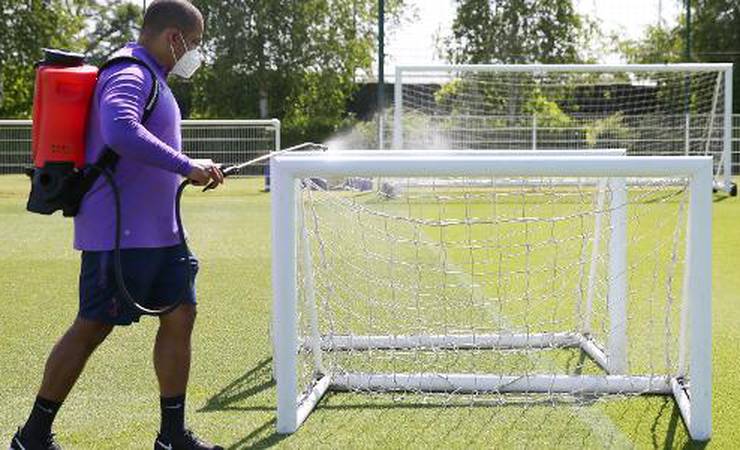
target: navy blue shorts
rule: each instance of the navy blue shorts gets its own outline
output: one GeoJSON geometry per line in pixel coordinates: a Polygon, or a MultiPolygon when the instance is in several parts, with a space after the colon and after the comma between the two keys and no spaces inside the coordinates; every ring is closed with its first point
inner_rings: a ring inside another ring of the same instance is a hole
{"type": "MultiPolygon", "coordinates": [[[[192,254],[188,253],[183,245],[170,246],[172,247],[121,249],[122,269],[126,288],[138,303],[148,308],[156,309],[178,302],[196,304],[195,279],[198,269],[198,261],[192,254]]],[[[115,276],[114,251],[82,251],[79,285],[79,317],[90,320],[115,325],[128,325],[139,320],[142,314],[120,296],[115,276]]]]}

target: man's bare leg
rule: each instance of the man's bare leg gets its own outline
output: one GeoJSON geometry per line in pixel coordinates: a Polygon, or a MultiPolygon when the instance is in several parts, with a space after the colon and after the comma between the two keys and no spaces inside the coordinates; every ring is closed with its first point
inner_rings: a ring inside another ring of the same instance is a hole
{"type": "Polygon", "coordinates": [[[42,383],[31,413],[23,429],[23,435],[33,439],[43,439],[51,433],[51,428],[57,412],[66,398],[82,372],[88,359],[98,346],[104,341],[114,326],[89,320],[78,317],[63,336],[54,346],[46,362],[42,383]]]}
{"type": "Polygon", "coordinates": [[[183,433],[185,429],[184,421],[185,399],[189,375],[191,358],[191,336],[196,314],[195,305],[189,304],[183,304],[169,313],[160,317],[160,326],[158,331],[154,348],[154,365],[160,388],[160,397],[162,417],[160,434],[167,437],[171,437],[183,433]]]}

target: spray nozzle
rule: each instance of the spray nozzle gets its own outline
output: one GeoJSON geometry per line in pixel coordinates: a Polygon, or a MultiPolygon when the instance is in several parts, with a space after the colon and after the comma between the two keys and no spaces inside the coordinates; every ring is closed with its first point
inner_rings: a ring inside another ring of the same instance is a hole
{"type": "MultiPolygon", "coordinates": [[[[234,165],[220,165],[219,168],[224,178],[234,174],[238,173],[241,167],[234,165]]],[[[202,191],[205,192],[209,190],[215,189],[217,185],[214,181],[205,186],[202,191]]]]}

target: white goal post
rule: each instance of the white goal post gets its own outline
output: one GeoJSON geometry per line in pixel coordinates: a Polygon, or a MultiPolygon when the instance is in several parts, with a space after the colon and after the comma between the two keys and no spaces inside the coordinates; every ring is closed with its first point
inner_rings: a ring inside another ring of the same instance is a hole
{"type": "Polygon", "coordinates": [[[521,65],[432,65],[396,66],[395,76],[392,140],[394,149],[421,148],[437,145],[452,148],[469,148],[484,145],[488,148],[536,149],[542,147],[589,148],[627,147],[629,155],[710,155],[714,157],[714,188],[735,195],[738,191],[732,180],[732,95],[733,65],[729,63],[688,63],[684,64],[585,64],[551,65],[543,64],[521,65]]]}
{"type": "Polygon", "coordinates": [[[711,435],[711,201],[712,161],[711,157],[531,156],[508,156],[447,152],[422,154],[376,151],[280,155],[271,160],[273,183],[272,210],[273,343],[277,399],[277,432],[294,433],[328,390],[368,392],[438,392],[478,395],[621,395],[644,394],[673,395],[693,440],[708,440],[711,435]],[[312,177],[377,177],[484,178],[492,181],[488,188],[476,183],[463,188],[434,187],[407,193],[404,199],[380,203],[369,194],[323,191],[309,182],[312,177]],[[593,371],[571,374],[546,361],[551,371],[526,369],[497,360],[491,366],[490,351],[516,349],[527,357],[559,349],[577,349],[593,361],[593,371]],[[557,299],[560,308],[566,296],[584,297],[592,287],[588,272],[594,265],[593,252],[601,235],[609,245],[602,245],[603,294],[584,303],[585,298],[574,302],[578,312],[547,312],[571,319],[542,318],[537,315],[546,300],[536,300],[533,291],[557,299]],[[526,306],[502,303],[502,295],[479,294],[497,272],[500,281],[507,273],[526,278],[526,306]],[[650,301],[650,310],[675,310],[676,324],[668,316],[648,319],[655,328],[667,324],[658,360],[642,361],[655,345],[643,328],[641,303],[650,301]],[[435,355],[467,352],[482,360],[480,351],[487,352],[486,362],[457,368],[447,360],[442,372],[423,355],[432,350],[435,355]],[[500,257],[514,257],[513,248],[526,252],[526,271],[512,262],[511,272],[503,272],[500,257]],[[456,226],[465,231],[435,242],[417,231],[422,227],[443,235],[456,226]],[[420,288],[429,280],[440,297],[427,304],[413,286],[420,288]],[[552,178],[597,180],[570,192],[552,178]],[[480,257],[499,249],[498,269],[489,272],[480,257]],[[643,274],[642,259],[655,266],[666,257],[671,260],[671,267],[643,274]],[[652,258],[646,249],[663,245],[655,239],[671,234],[665,252],[652,258]],[[446,258],[424,258],[419,254],[439,242],[446,258]],[[554,282],[571,278],[577,279],[577,289],[558,289],[554,282]],[[681,216],[664,229],[658,225],[671,209],[681,216]],[[531,179],[541,184],[522,183],[520,189],[496,180],[531,179]],[[420,278],[415,282],[384,271],[387,267],[420,278]],[[346,224],[367,228],[360,243],[346,224]],[[667,295],[655,295],[655,282],[665,279],[667,295]],[[467,266],[471,279],[439,280],[465,272],[467,266]],[[558,247],[545,258],[536,249],[548,246],[558,247]],[[686,181],[682,187],[663,190],[678,179],[686,181]],[[440,333],[435,324],[443,318],[450,321],[440,333]],[[466,320],[477,321],[470,329],[458,330],[466,320]],[[373,259],[357,259],[357,253],[367,250],[373,259]],[[634,179],[665,180],[665,184],[654,181],[632,184],[634,179]],[[657,234],[640,236],[641,225],[657,234]],[[569,221],[580,225],[565,231],[562,224],[569,221]],[[604,219],[603,234],[592,222],[604,219]],[[447,304],[471,310],[443,310],[447,304]],[[429,199],[439,202],[428,215],[429,199]],[[388,259],[379,254],[386,246],[391,253],[388,259]],[[465,255],[454,266],[454,252],[465,255]],[[393,365],[379,357],[391,353],[393,365]],[[495,309],[496,315],[477,314],[495,309]],[[520,319],[528,328],[514,326],[520,319]],[[606,185],[608,196],[598,195],[606,185]],[[545,266],[548,277],[538,275],[545,266]],[[503,237],[494,241],[488,233],[503,237]],[[367,333],[368,328],[386,333],[367,333]]]}

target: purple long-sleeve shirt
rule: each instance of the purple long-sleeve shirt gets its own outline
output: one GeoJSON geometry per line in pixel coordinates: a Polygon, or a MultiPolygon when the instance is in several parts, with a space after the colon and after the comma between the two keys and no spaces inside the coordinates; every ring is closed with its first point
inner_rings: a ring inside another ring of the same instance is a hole
{"type": "MultiPolygon", "coordinates": [[[[88,120],[86,146],[86,163],[95,163],[107,145],[120,156],[113,177],[119,189],[121,204],[121,248],[149,248],[170,246],[179,243],[179,234],[175,217],[175,200],[178,183],[193,169],[190,161],[181,151],[181,116],[177,102],[167,85],[166,72],[143,47],[135,43],[130,43],[120,51],[118,55],[132,55],[144,61],[156,74],[159,84],[158,100],[146,124],[142,124],[142,115],[154,81],[146,68],[132,62],[119,62],[104,70],[99,76],[88,120]]],[[[115,232],[115,205],[112,189],[102,175],[83,199],[79,213],[75,218],[75,249],[90,251],[110,250],[114,248],[115,232]]]]}

